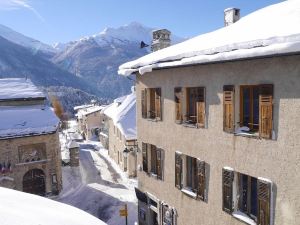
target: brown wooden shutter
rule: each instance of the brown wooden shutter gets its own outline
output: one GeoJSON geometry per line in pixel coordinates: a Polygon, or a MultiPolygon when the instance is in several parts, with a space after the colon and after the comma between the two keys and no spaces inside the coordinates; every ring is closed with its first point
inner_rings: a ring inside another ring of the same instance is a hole
{"type": "Polygon", "coordinates": [[[233,203],[232,205],[233,199],[233,182],[234,172],[231,170],[230,170],[223,168],[223,173],[222,177],[223,181],[223,211],[224,211],[230,214],[233,212],[233,203]]]}
{"type": "Polygon", "coordinates": [[[258,197],[258,219],[258,225],[270,225],[270,215],[271,189],[271,183],[268,182],[263,180],[258,179],[258,186],[257,184],[258,191],[257,189],[258,197]]]}
{"type": "Polygon", "coordinates": [[[259,106],[259,131],[260,137],[267,138],[269,139],[272,138],[273,120],[273,86],[272,84],[268,84],[266,85],[260,85],[259,106]]]}
{"type": "Polygon", "coordinates": [[[162,180],[163,176],[163,150],[161,149],[157,149],[157,153],[156,151],[157,157],[157,179],[158,179],[162,180]]]}
{"type": "Polygon", "coordinates": [[[201,87],[197,88],[197,101],[196,105],[197,113],[197,126],[202,128],[205,127],[205,88],[201,87]]]}
{"type": "Polygon", "coordinates": [[[183,118],[182,117],[182,88],[178,87],[174,89],[175,105],[175,120],[177,123],[181,123],[183,118]]]}
{"type": "Polygon", "coordinates": [[[223,130],[227,132],[234,132],[234,91],[234,86],[232,85],[225,85],[223,88],[223,130]]]}
{"type": "Polygon", "coordinates": [[[147,118],[147,90],[145,89],[146,90],[142,90],[141,93],[141,100],[142,114],[142,118],[147,118]]]}
{"type": "Polygon", "coordinates": [[[181,189],[182,185],[182,154],[177,152],[175,154],[175,186],[179,189],[181,189]]]}
{"type": "Polygon", "coordinates": [[[148,156],[147,149],[147,145],[146,143],[142,143],[142,155],[143,167],[143,171],[147,172],[148,174],[148,156]]]}
{"type": "Polygon", "coordinates": [[[156,119],[160,120],[162,119],[161,104],[161,88],[156,88],[155,91],[155,111],[156,119]]]}
{"type": "Polygon", "coordinates": [[[203,201],[205,201],[205,196],[206,184],[205,167],[205,162],[198,159],[197,160],[197,178],[198,182],[197,193],[197,197],[203,201]]]}

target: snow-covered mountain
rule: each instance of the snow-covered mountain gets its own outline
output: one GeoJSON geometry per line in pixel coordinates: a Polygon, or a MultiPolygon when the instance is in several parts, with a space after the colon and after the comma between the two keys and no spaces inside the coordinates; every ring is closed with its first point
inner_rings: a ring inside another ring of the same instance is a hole
{"type": "MultiPolygon", "coordinates": [[[[148,44],[150,44],[152,39],[152,31],[157,29],[155,28],[151,28],[143,25],[137,22],[132,22],[117,28],[108,27],[99,33],[95,34],[91,36],[87,36],[83,37],[76,41],[71,41],[67,43],[55,43],[52,47],[60,51],[65,50],[65,49],[78,43],[79,42],[83,42],[90,39],[94,39],[100,46],[106,45],[112,43],[117,43],[136,42],[141,43],[139,42],[143,41],[148,44]]],[[[172,45],[183,41],[185,39],[172,34],[171,37],[172,45]]]]}
{"type": "Polygon", "coordinates": [[[14,43],[22,46],[29,49],[34,53],[36,53],[40,51],[44,53],[51,54],[52,54],[56,53],[56,49],[49,45],[43,43],[39,41],[32,38],[28,37],[5,26],[0,24],[0,36],[14,43]]]}
{"type": "MultiPolygon", "coordinates": [[[[130,93],[130,88],[133,84],[132,80],[127,79],[122,77],[117,74],[118,66],[126,62],[142,56],[148,53],[150,49],[140,49],[140,41],[150,44],[152,39],[152,31],[155,28],[150,28],[135,22],[126,25],[116,28],[106,28],[101,32],[94,35],[81,38],[81,39],[64,44],[57,44],[56,47],[61,50],[52,59],[52,61],[63,69],[72,73],[79,77],[83,78],[90,84],[97,88],[102,97],[113,98],[130,93]]],[[[178,43],[184,39],[172,35],[173,43],[178,43]]]]}

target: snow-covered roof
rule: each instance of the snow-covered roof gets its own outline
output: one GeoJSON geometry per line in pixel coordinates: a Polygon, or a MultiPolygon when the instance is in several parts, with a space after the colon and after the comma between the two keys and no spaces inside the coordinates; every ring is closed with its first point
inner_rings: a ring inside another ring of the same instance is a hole
{"type": "Polygon", "coordinates": [[[76,111],[81,109],[88,108],[93,106],[93,104],[87,104],[89,105],[85,105],[75,106],[74,109],[76,111]]]}
{"type": "Polygon", "coordinates": [[[70,149],[71,148],[79,148],[79,145],[76,141],[72,140],[68,143],[67,147],[70,149]]]}
{"type": "Polygon", "coordinates": [[[131,94],[118,98],[118,101],[114,101],[110,106],[105,109],[104,114],[112,119],[114,123],[117,127],[127,140],[132,140],[137,138],[136,135],[136,94],[134,90],[135,89],[133,89],[131,94]],[[122,100],[121,104],[120,100],[122,100]]]}
{"type": "Polygon", "coordinates": [[[1,201],[0,208],[1,213],[0,222],[1,225],[65,225],[69,224],[76,225],[105,225],[105,223],[93,216],[79,209],[72,206],[35,195],[0,187],[0,197],[1,201]]]}
{"type": "Polygon", "coordinates": [[[213,32],[201,35],[181,43],[152,53],[133,61],[125,63],[119,67],[119,74],[127,76],[135,72],[142,74],[149,72],[156,68],[162,68],[224,61],[270,56],[283,54],[300,52],[300,0],[289,0],[281,3],[266,7],[248,15],[231,25],[217,30],[213,32]]]}
{"type": "Polygon", "coordinates": [[[7,138],[27,136],[39,135],[51,133],[56,131],[59,125],[59,120],[55,114],[52,108],[44,106],[16,106],[12,107],[6,106],[2,106],[0,109],[0,116],[1,120],[0,127],[0,139],[7,138]]]}
{"type": "Polygon", "coordinates": [[[79,109],[78,114],[77,112],[77,116],[78,118],[82,118],[82,116],[84,116],[100,111],[106,107],[106,105],[103,105],[99,106],[93,106],[86,108],[79,109]]]}
{"type": "Polygon", "coordinates": [[[0,79],[0,101],[6,100],[29,99],[42,98],[46,98],[45,94],[38,89],[29,79],[21,78],[6,78],[4,79],[0,79]]]}

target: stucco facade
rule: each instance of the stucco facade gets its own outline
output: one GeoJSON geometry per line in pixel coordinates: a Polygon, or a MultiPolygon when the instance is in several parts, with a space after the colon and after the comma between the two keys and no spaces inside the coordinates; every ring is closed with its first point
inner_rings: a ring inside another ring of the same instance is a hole
{"type": "Polygon", "coordinates": [[[109,155],[120,167],[123,171],[127,173],[129,177],[136,177],[136,172],[137,174],[136,167],[137,163],[136,154],[136,140],[126,140],[124,136],[113,123],[112,119],[108,119],[109,127],[109,155]],[[124,155],[124,151],[126,147],[129,151],[131,151],[124,155]]]}
{"type": "Polygon", "coordinates": [[[11,188],[21,191],[24,191],[23,187],[24,177],[27,172],[34,170],[41,170],[43,173],[45,184],[45,193],[47,194],[51,193],[56,194],[62,189],[62,183],[61,160],[59,137],[58,136],[58,131],[51,134],[5,139],[0,139],[0,161],[2,165],[10,163],[10,168],[0,174],[0,186],[11,188]]]}
{"type": "MultiPolygon", "coordinates": [[[[225,213],[222,209],[222,168],[231,167],[237,172],[249,175],[257,178],[261,177],[270,180],[272,184],[271,225],[300,225],[300,192],[298,186],[300,182],[299,174],[300,170],[300,128],[300,55],[219,63],[155,70],[142,76],[137,73],[137,129],[139,149],[142,149],[142,143],[148,143],[156,146],[164,150],[163,180],[156,179],[143,171],[138,170],[139,189],[156,199],[158,203],[165,202],[176,210],[176,225],[243,225],[246,221],[241,221],[232,215],[225,213]],[[273,84],[274,89],[273,100],[273,133],[271,139],[262,139],[255,135],[247,136],[240,136],[223,131],[223,85],[235,85],[235,109],[234,124],[238,126],[240,115],[240,85],[256,85],[258,84],[273,84]],[[186,155],[206,161],[206,201],[197,200],[179,190],[175,186],[175,151],[179,151],[186,155]],[[205,87],[205,124],[204,128],[189,127],[175,123],[174,87],[205,87]],[[147,88],[157,88],[161,88],[162,110],[162,121],[155,121],[142,118],[141,91],[147,88]]],[[[142,166],[142,155],[140,150],[138,157],[138,167],[142,166]]],[[[158,217],[161,218],[161,210],[158,208],[158,217]]],[[[163,224],[160,219],[159,224],[163,224]]]]}

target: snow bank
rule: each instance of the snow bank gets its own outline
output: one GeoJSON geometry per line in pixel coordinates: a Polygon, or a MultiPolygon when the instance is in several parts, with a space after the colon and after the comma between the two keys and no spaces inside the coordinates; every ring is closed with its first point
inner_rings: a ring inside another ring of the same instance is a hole
{"type": "Polygon", "coordinates": [[[267,7],[257,11],[241,19],[237,22],[229,26],[220,29],[213,32],[198,36],[182,43],[157,51],[133,61],[124,64],[119,67],[119,74],[126,76],[134,72],[139,72],[143,74],[151,71],[155,68],[160,68],[187,65],[222,61],[281,54],[296,52],[300,52],[300,1],[294,0],[284,1],[284,2],[267,7]]]}
{"type": "Polygon", "coordinates": [[[125,137],[128,140],[136,139],[136,94],[134,90],[132,90],[132,93],[126,96],[121,97],[115,100],[109,107],[105,109],[104,114],[112,119],[115,125],[125,137]]]}
{"type": "Polygon", "coordinates": [[[31,135],[29,136],[51,133],[56,131],[59,125],[59,120],[53,111],[53,109],[45,106],[22,106],[14,107],[4,106],[0,108],[0,116],[1,120],[0,127],[0,138],[6,138],[22,136],[31,135]]]}
{"type": "Polygon", "coordinates": [[[42,197],[17,191],[0,187],[0,197],[1,201],[0,210],[1,214],[0,219],[0,224],[3,225],[65,225],[69,224],[76,225],[105,225],[105,223],[93,216],[81,210],[71,206],[61,203],[42,197]]]}
{"type": "Polygon", "coordinates": [[[40,91],[29,79],[21,78],[8,78],[4,79],[0,79],[0,102],[1,100],[14,99],[19,99],[38,98],[46,98],[43,92],[40,91]]]}

